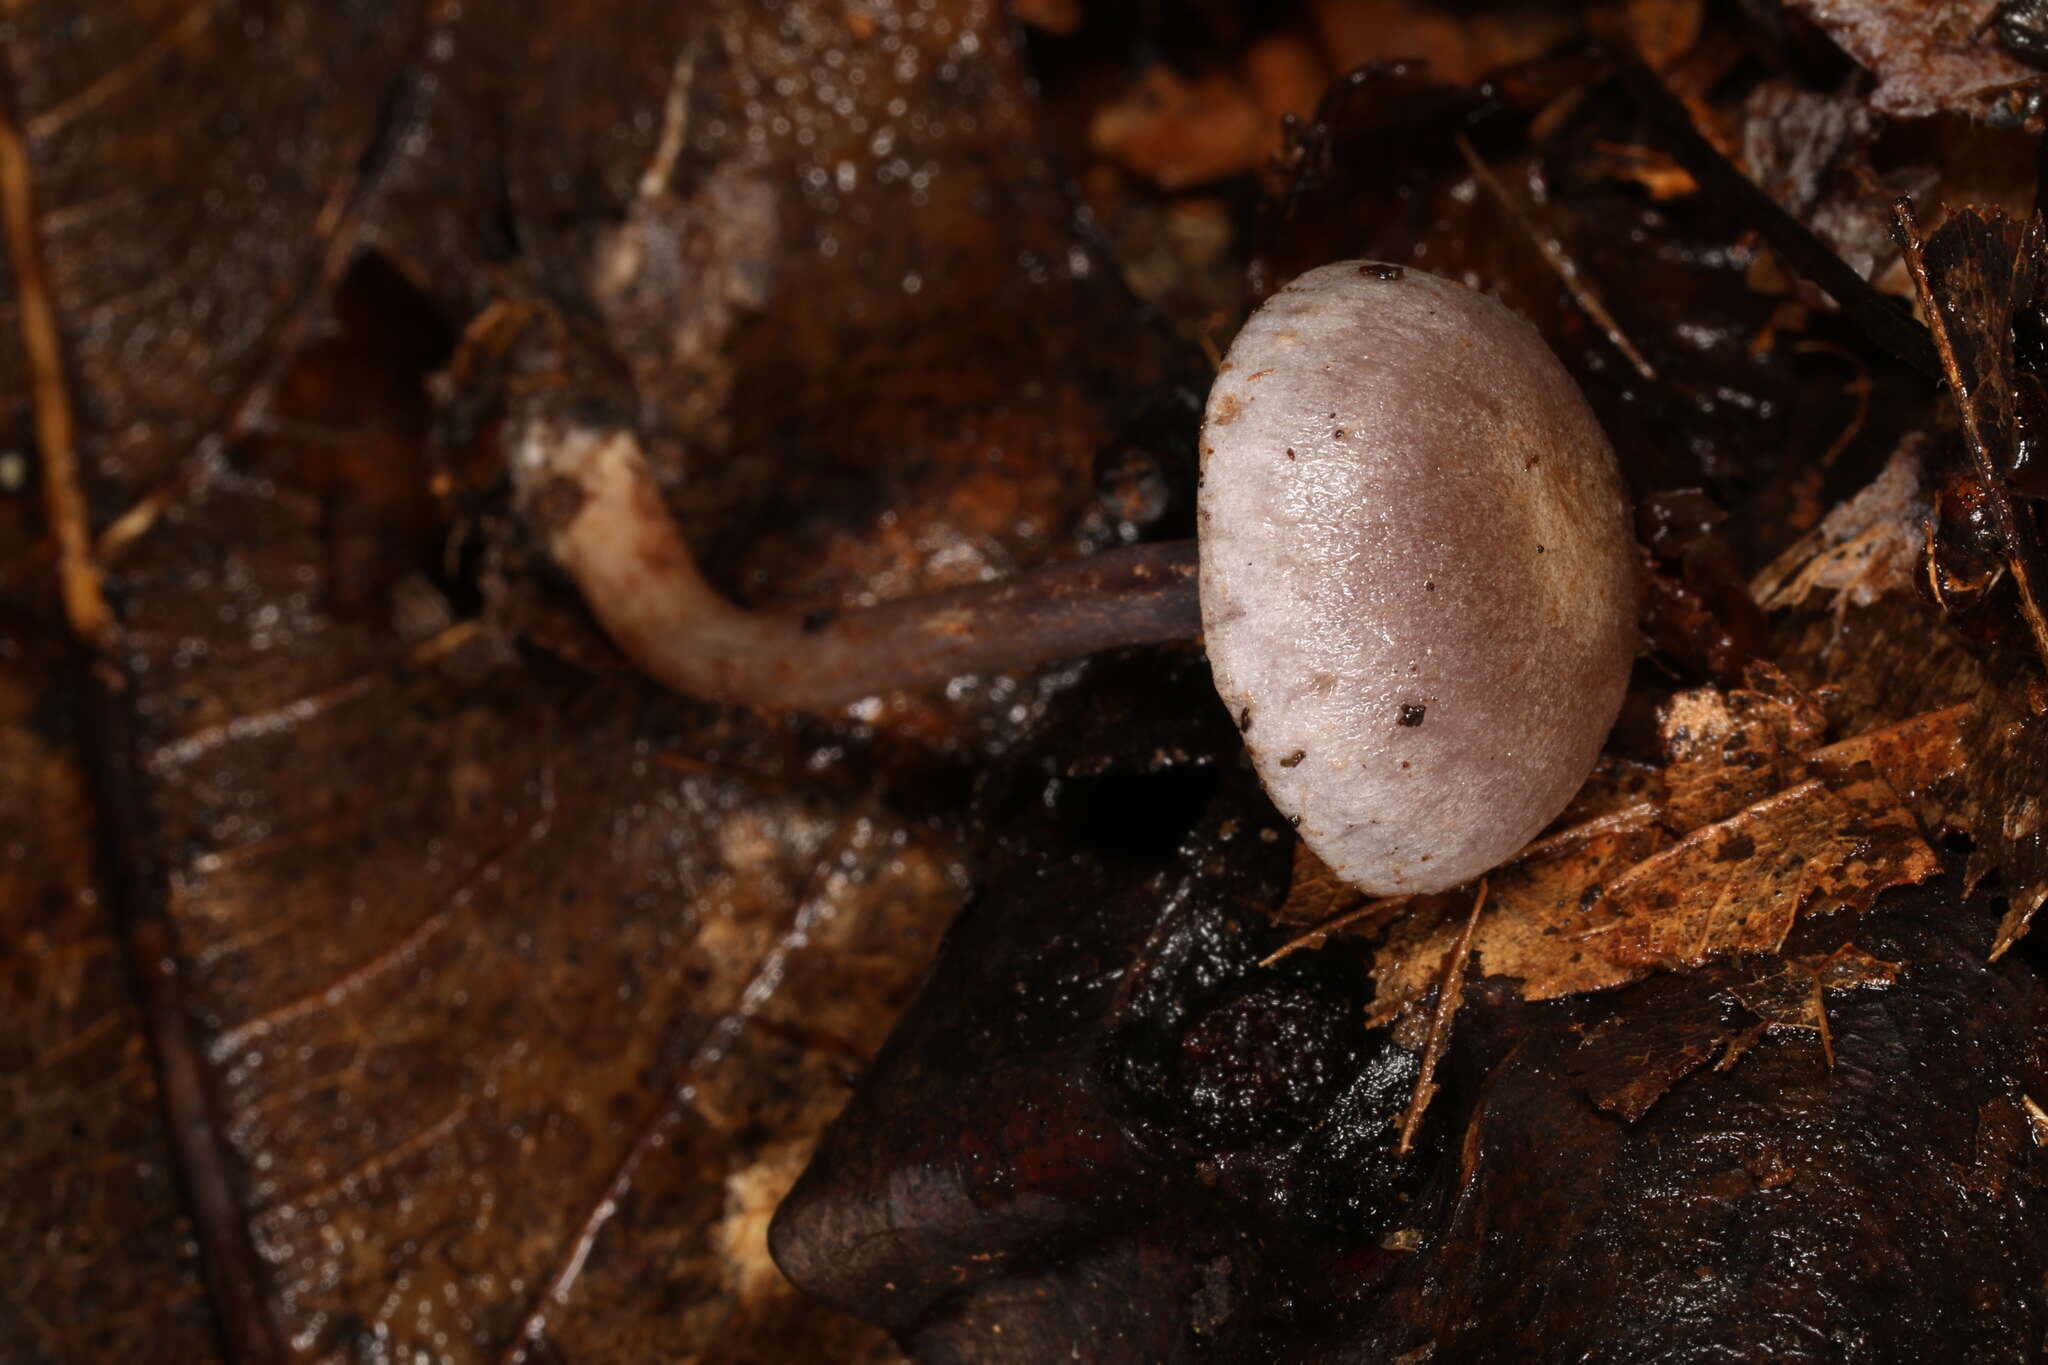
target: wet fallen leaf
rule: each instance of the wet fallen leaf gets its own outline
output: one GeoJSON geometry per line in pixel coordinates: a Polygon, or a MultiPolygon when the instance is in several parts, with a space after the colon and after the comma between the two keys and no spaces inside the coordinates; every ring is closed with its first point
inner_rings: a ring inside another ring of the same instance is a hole
{"type": "Polygon", "coordinates": [[[1731,988],[1731,994],[1768,1028],[1806,1031],[1816,1036],[1828,1066],[1832,1067],[1836,1061],[1827,1019],[1825,997],[1827,992],[1861,989],[1889,989],[1899,978],[1898,964],[1883,961],[1852,947],[1845,947],[1822,957],[1797,957],[1786,959],[1772,972],[1731,988]]]}
{"type": "MultiPolygon", "coordinates": [[[[1618,986],[1657,970],[1694,969],[1718,957],[1776,953],[1799,916],[1861,910],[1886,888],[1923,880],[1939,866],[1902,797],[1952,769],[1967,708],[1956,708],[1822,747],[1817,705],[1766,673],[1757,688],[1681,693],[1662,713],[1667,765],[1647,800],[1549,835],[1491,876],[1491,906],[1473,938],[1473,975],[1512,977],[1523,999],[1546,999],[1618,986]]],[[[1463,928],[1452,907],[1423,902],[1392,922],[1376,970],[1375,1021],[1385,1022],[1419,1006],[1463,928]]]]}
{"type": "Polygon", "coordinates": [[[1836,615],[1795,614],[1786,624],[1781,658],[1836,690],[1846,723],[1883,726],[1887,719],[1931,706],[1964,709],[1954,748],[1959,760],[1943,777],[1923,774],[1912,803],[1926,828],[1955,828],[1971,839],[1961,870],[1972,887],[1996,872],[2009,907],[1989,950],[2001,956],[2022,936],[2035,913],[2048,899],[2048,823],[2040,790],[2040,774],[2048,770],[2048,726],[2043,723],[2038,675],[2022,660],[1974,645],[1958,634],[1938,609],[1909,594],[1892,594],[1869,606],[1836,615]]]}
{"type": "Polygon", "coordinates": [[[102,24],[36,6],[4,25],[12,157],[0,157],[12,265],[0,303],[8,452],[41,425],[46,522],[108,609],[74,638],[14,597],[50,587],[44,542],[4,584],[7,629],[39,667],[5,716],[11,784],[5,840],[48,850],[0,909],[47,920],[43,939],[11,938],[4,1035],[36,1039],[0,1112],[18,1174],[54,1192],[5,1206],[12,1306],[0,1310],[0,1356],[205,1360],[217,1335],[232,1358],[888,1360],[887,1337],[798,1296],[767,1260],[766,1221],[913,986],[968,878],[941,797],[989,737],[1030,718],[1041,694],[993,678],[913,715],[897,750],[862,726],[809,726],[679,702],[620,669],[599,641],[549,657],[518,634],[542,612],[572,640],[579,608],[527,558],[503,504],[490,394],[426,380],[478,308],[577,314],[586,401],[619,398],[691,451],[676,506],[754,600],[821,606],[968,578],[1117,534],[1093,504],[1089,462],[1159,376],[1168,349],[1121,293],[1038,151],[1016,37],[994,5],[526,6],[128,7],[102,24]],[[91,557],[116,526],[119,558],[91,557]]]}

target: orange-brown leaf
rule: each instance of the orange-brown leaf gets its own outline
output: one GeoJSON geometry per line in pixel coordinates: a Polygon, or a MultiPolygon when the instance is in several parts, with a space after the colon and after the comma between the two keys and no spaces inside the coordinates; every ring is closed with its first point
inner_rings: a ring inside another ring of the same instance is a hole
{"type": "MultiPolygon", "coordinates": [[[[1669,764],[1639,803],[1609,812],[1540,841],[1491,875],[1492,903],[1473,938],[1474,974],[1515,978],[1525,999],[1547,999],[1620,985],[1659,969],[1687,970],[1719,957],[1774,954],[1800,915],[1863,910],[1885,889],[1930,877],[1939,862],[1900,795],[1938,780],[1959,762],[1967,707],[1953,707],[1821,748],[1818,703],[1765,673],[1756,687],[1727,692],[1705,688],[1676,697],[1662,717],[1669,764]]],[[[1374,1018],[1382,1023],[1415,1006],[1431,988],[1462,928],[1459,898],[1418,902],[1391,927],[1379,957],[1374,1018]]]]}

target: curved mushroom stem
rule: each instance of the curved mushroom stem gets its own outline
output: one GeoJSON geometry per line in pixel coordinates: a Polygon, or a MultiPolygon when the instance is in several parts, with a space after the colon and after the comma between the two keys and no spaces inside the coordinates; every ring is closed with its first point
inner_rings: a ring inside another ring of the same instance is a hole
{"type": "Polygon", "coordinates": [[[622,429],[600,430],[535,422],[515,445],[515,469],[524,505],[609,636],[644,672],[677,692],[711,701],[828,712],[882,691],[932,688],[962,674],[1029,668],[1109,648],[1197,637],[1201,630],[1193,542],[1173,542],[1126,547],[1016,574],[998,581],[891,601],[871,608],[808,616],[749,611],[731,603],[705,581],[660,495],[636,437],[622,429]]]}

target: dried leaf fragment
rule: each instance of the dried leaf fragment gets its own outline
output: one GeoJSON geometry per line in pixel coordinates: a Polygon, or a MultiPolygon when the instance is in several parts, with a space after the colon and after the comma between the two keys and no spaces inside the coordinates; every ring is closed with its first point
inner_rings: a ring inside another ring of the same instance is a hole
{"type": "Polygon", "coordinates": [[[1672,968],[1701,966],[1714,956],[1770,953],[1782,945],[1797,915],[1866,906],[1879,890],[1932,876],[1939,863],[1912,818],[1881,778],[1867,777],[1835,787],[1817,777],[1760,800],[1729,819],[1698,829],[1609,882],[1601,896],[1617,919],[1600,951],[1614,964],[1672,968]]]}
{"type": "Polygon", "coordinates": [[[1296,842],[1290,886],[1286,899],[1271,911],[1271,916],[1282,924],[1323,925],[1366,904],[1372,898],[1345,881],[1303,842],[1296,842]]]}
{"type": "MultiPolygon", "coordinates": [[[[1759,687],[1689,692],[1674,700],[1662,718],[1670,763],[1645,801],[1551,835],[1491,875],[1492,907],[1473,935],[1473,974],[1517,978],[1523,999],[1548,999],[1621,985],[1660,969],[1683,971],[1720,957],[1774,954],[1799,916],[1866,908],[1882,890],[1932,876],[1939,863],[1893,782],[1913,791],[1946,776],[1958,761],[1965,708],[1953,708],[1820,748],[1820,715],[1813,697],[1792,693],[1775,674],[1758,673],[1759,687]]],[[[1430,899],[1395,922],[1378,958],[1374,1019],[1383,1023],[1419,1006],[1463,929],[1459,906],[1430,899]]]]}
{"type": "Polygon", "coordinates": [[[1765,611],[1799,606],[1817,592],[1827,592],[1837,614],[1848,606],[1868,606],[1887,592],[1910,585],[1924,537],[1922,526],[1927,507],[1922,491],[1925,438],[1916,432],[1900,443],[1878,478],[1831,510],[1815,529],[1784,551],[1751,580],[1751,595],[1765,611]]]}
{"type": "MultiPolygon", "coordinates": [[[[1792,622],[1794,637],[1780,655],[1826,681],[1848,723],[1881,727],[1857,738],[1871,745],[1866,754],[1927,827],[1959,830],[1972,840],[1962,868],[1965,887],[1972,888],[1996,871],[2009,906],[1989,951],[1995,960],[2019,939],[2048,895],[2048,810],[2044,805],[2039,776],[2048,770],[2048,721],[2036,709],[2039,674],[2006,658],[1987,656],[1970,647],[1937,608],[1911,595],[1896,594],[1837,618],[1831,612],[1792,622]],[[1923,732],[1893,751],[1874,742],[1877,735],[1923,732]],[[1915,719],[1887,727],[1886,719],[1917,712],[1915,719]]],[[[1848,758],[1856,740],[1830,747],[1848,758]]]]}

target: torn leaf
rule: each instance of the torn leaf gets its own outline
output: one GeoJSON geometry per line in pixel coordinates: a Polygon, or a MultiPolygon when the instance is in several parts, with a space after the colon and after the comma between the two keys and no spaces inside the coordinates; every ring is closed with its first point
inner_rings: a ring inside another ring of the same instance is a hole
{"type": "Polygon", "coordinates": [[[1874,734],[1894,733],[1944,715],[1940,734],[1929,734],[1888,756],[1870,755],[1892,768],[1888,775],[1926,828],[1959,830],[1972,841],[1963,865],[1965,885],[1973,887],[1997,872],[2009,907],[1989,951],[1999,957],[2025,933],[2031,918],[2048,897],[2048,838],[2039,775],[2048,771],[2048,727],[2039,708],[2040,677],[2025,661],[1974,648],[1933,606],[1909,594],[1896,594],[1840,617],[1803,611],[1786,624],[1786,642],[1777,652],[1786,663],[1824,681],[1837,699],[1836,710],[1847,725],[1880,727],[1874,734]],[[1908,753],[1931,760],[1925,768],[1909,772],[1908,753]],[[1918,712],[1920,719],[1887,728],[1887,719],[1918,712]]]}
{"type": "MultiPolygon", "coordinates": [[[[1553,834],[1491,874],[1491,903],[1474,936],[1472,974],[1516,978],[1523,999],[1546,999],[1617,986],[1661,969],[1684,970],[1726,956],[1776,953],[1799,916],[1863,910],[1886,888],[1927,879],[1940,865],[1893,781],[1915,791],[1945,775],[1957,760],[1961,710],[1931,715],[1821,748],[1818,702],[1762,670],[1756,687],[1682,693],[1662,713],[1668,764],[1646,800],[1553,834]]],[[[1463,928],[1461,902],[1419,902],[1393,924],[1379,958],[1374,1020],[1383,1023],[1415,1007],[1431,989],[1463,928]]]]}

